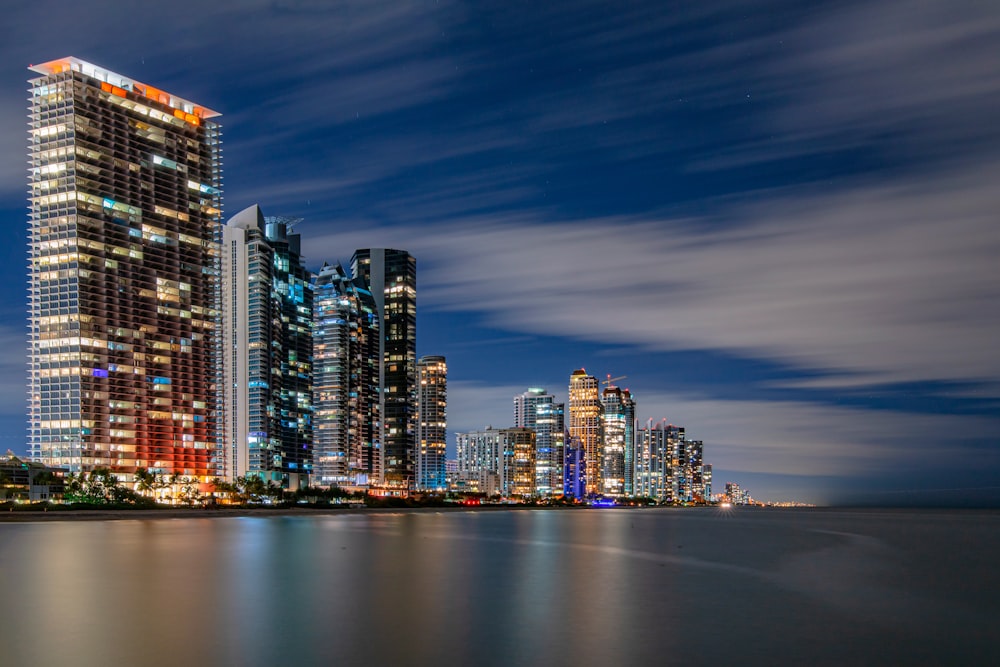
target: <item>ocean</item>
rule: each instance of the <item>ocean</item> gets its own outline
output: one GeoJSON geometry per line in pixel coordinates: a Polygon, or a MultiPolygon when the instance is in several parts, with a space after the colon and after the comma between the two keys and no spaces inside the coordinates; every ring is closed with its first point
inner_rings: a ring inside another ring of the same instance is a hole
{"type": "Polygon", "coordinates": [[[0,665],[103,665],[903,665],[1000,664],[1000,513],[988,511],[651,508],[481,511],[393,511],[311,516],[70,521],[0,524],[0,665]]]}

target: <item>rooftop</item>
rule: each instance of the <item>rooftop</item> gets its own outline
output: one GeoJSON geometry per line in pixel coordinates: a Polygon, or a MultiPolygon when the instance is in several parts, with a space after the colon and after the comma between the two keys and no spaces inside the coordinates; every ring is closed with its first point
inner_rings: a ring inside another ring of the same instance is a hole
{"type": "Polygon", "coordinates": [[[222,114],[185,99],[101,67],[75,57],[66,57],[36,65],[30,65],[28,69],[43,75],[53,75],[69,70],[79,72],[120,89],[140,94],[202,119],[212,118],[222,114]]]}

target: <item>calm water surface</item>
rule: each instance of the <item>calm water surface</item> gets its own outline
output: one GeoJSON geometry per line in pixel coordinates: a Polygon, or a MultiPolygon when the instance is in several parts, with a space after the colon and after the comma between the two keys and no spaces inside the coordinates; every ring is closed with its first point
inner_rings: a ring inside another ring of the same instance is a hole
{"type": "Polygon", "coordinates": [[[0,665],[664,665],[887,664],[1000,664],[1000,514],[988,512],[652,509],[618,510],[398,513],[275,518],[233,518],[0,524],[0,665]]]}

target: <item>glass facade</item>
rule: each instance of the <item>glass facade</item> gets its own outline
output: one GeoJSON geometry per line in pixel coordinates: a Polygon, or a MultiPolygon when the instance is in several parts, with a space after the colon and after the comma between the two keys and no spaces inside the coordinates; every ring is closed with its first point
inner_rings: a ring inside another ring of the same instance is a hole
{"type": "Polygon", "coordinates": [[[352,259],[352,275],[361,278],[369,285],[381,318],[380,357],[380,391],[382,419],[381,484],[408,489],[414,482],[416,377],[416,260],[406,251],[382,248],[356,250],[352,259]]]}
{"type": "Polygon", "coordinates": [[[323,267],[314,282],[314,329],[313,333],[314,393],[315,482],[321,485],[363,485],[379,477],[380,455],[379,347],[381,319],[371,293],[362,278],[351,278],[339,264],[323,267]]]}
{"type": "Polygon", "coordinates": [[[221,206],[220,135],[214,111],[73,57],[31,67],[41,76],[30,81],[29,262],[30,355],[29,388],[29,445],[33,459],[79,471],[106,466],[126,479],[139,468],[206,479],[216,475],[216,455],[221,435],[217,426],[217,346],[220,212],[221,206]]]}
{"type": "Polygon", "coordinates": [[[530,388],[525,392],[514,397],[514,426],[534,429],[536,436],[536,471],[535,494],[544,497],[563,494],[563,454],[565,425],[564,421],[565,405],[561,403],[554,403],[555,397],[540,388],[530,388]]]}
{"type": "Polygon", "coordinates": [[[310,277],[300,258],[300,235],[288,233],[289,219],[265,218],[257,206],[252,206],[234,216],[224,227],[222,272],[223,340],[226,445],[222,450],[223,472],[219,475],[228,479],[251,474],[284,487],[296,488],[307,483],[312,470],[312,321],[313,293],[310,277]]]}
{"type": "MultiPolygon", "coordinates": [[[[625,495],[627,471],[626,466],[627,437],[629,430],[626,403],[632,403],[630,395],[627,390],[623,391],[616,386],[610,385],[602,392],[601,399],[603,410],[603,441],[601,465],[602,494],[614,497],[620,497],[625,495]]],[[[631,412],[634,416],[634,402],[631,412]]]]}
{"type": "Polygon", "coordinates": [[[678,475],[683,476],[684,472],[678,468],[685,446],[685,429],[662,421],[654,425],[649,421],[646,427],[638,430],[636,438],[634,492],[636,496],[653,498],[660,502],[673,502],[681,499],[678,493],[678,475]]]}

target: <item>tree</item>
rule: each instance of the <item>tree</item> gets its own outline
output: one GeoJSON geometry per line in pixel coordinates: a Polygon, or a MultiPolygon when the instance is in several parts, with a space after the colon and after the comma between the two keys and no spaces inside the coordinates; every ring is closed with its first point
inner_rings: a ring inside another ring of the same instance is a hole
{"type": "Polygon", "coordinates": [[[182,486],[180,496],[181,501],[190,506],[201,500],[201,498],[198,487],[199,485],[197,478],[191,477],[185,477],[180,480],[182,486]]]}
{"type": "Polygon", "coordinates": [[[144,495],[152,495],[157,487],[158,480],[156,475],[145,468],[138,468],[134,474],[136,491],[144,495]]]}

